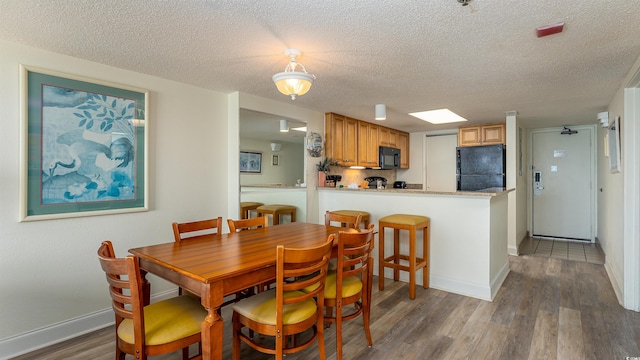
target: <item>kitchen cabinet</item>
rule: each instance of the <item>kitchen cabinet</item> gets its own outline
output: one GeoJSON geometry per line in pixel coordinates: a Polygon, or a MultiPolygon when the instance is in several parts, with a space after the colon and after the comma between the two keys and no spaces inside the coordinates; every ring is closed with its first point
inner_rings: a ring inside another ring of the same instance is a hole
{"type": "Polygon", "coordinates": [[[325,118],[326,143],[325,156],[337,161],[340,166],[355,166],[357,163],[357,128],[358,120],[346,117],[342,115],[331,113],[326,113],[325,118]]]}
{"type": "Polygon", "coordinates": [[[363,121],[358,121],[358,136],[357,165],[367,167],[375,167],[379,166],[378,147],[379,149],[379,126],[374,124],[363,121]]]}
{"type": "Polygon", "coordinates": [[[402,132],[398,131],[398,147],[401,151],[400,156],[400,168],[405,169],[409,169],[409,161],[410,157],[409,148],[409,133],[402,132]]]}
{"type": "Polygon", "coordinates": [[[410,146],[409,133],[404,132],[364,121],[358,120],[334,113],[325,113],[325,156],[337,161],[340,166],[363,166],[369,168],[379,167],[379,145],[401,149],[401,168],[405,169],[409,168],[409,150],[410,146]]]}
{"type": "Polygon", "coordinates": [[[498,123],[494,124],[487,124],[475,126],[460,127],[458,133],[458,147],[468,146],[490,145],[499,144],[505,144],[506,136],[505,127],[505,123],[498,123]]]}
{"type": "Polygon", "coordinates": [[[398,148],[397,143],[398,131],[387,127],[379,126],[379,146],[383,146],[398,148]]]}

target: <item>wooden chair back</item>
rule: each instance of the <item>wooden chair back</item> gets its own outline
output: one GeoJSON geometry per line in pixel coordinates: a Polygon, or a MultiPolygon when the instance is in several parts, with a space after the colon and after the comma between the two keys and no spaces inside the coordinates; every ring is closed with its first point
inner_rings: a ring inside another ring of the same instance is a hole
{"type": "Polygon", "coordinates": [[[357,229],[359,229],[362,218],[361,213],[356,216],[339,214],[334,213],[328,210],[325,214],[325,225],[329,226],[333,223],[340,223],[340,227],[347,227],[357,229]]]}
{"type": "Polygon", "coordinates": [[[264,228],[268,227],[268,216],[257,217],[253,218],[236,220],[228,219],[227,220],[228,225],[231,233],[234,233],[238,231],[247,230],[258,228],[264,228]]]}
{"type": "Polygon", "coordinates": [[[144,324],[140,318],[145,304],[139,265],[136,257],[130,256],[123,258],[116,258],[111,241],[103,241],[97,253],[103,271],[105,272],[107,281],[109,285],[109,293],[112,299],[112,307],[115,313],[116,329],[124,319],[133,319],[135,323],[141,325],[135,327],[143,330],[140,332],[136,330],[136,341],[140,335],[140,340],[144,340],[144,324]]]}
{"type": "MultiPolygon", "coordinates": [[[[145,307],[149,302],[149,295],[150,289],[148,283],[142,278],[138,256],[129,256],[117,259],[111,241],[103,241],[98,250],[97,254],[101,267],[106,275],[115,316],[115,327],[117,332],[122,322],[126,319],[130,319],[133,324],[133,344],[122,340],[118,334],[116,338],[116,359],[125,359],[125,354],[135,355],[136,359],[146,360],[148,356],[152,356],[182,350],[183,359],[189,359],[189,345],[201,342],[200,333],[183,337],[170,342],[148,345],[146,340],[145,319],[145,307]]],[[[200,354],[194,358],[200,358],[200,354]]]]}
{"type": "Polygon", "coordinates": [[[222,217],[216,217],[218,218],[182,223],[173,222],[172,225],[175,241],[178,242],[204,234],[221,234],[222,230],[222,217]]]}
{"type": "Polygon", "coordinates": [[[338,262],[337,272],[338,286],[340,286],[341,278],[352,276],[360,276],[363,274],[361,279],[364,285],[372,277],[373,265],[373,259],[371,255],[373,248],[373,233],[374,224],[370,224],[368,229],[357,232],[339,232],[337,239],[337,264],[338,262]]]}
{"type": "Polygon", "coordinates": [[[366,338],[369,346],[372,346],[372,339],[370,329],[370,314],[373,274],[373,259],[371,255],[373,247],[374,224],[370,224],[368,229],[358,232],[349,231],[345,232],[339,232],[337,238],[337,266],[335,278],[335,298],[331,296],[325,298],[326,314],[325,321],[336,323],[336,343],[337,359],[342,360],[342,322],[353,319],[362,314],[366,338]],[[349,291],[342,291],[345,278],[353,286],[353,277],[359,278],[362,284],[361,290],[357,292],[349,291]],[[343,309],[350,305],[354,303],[356,310],[343,315],[343,309]],[[333,316],[334,307],[337,313],[333,316]]]}
{"type": "Polygon", "coordinates": [[[275,304],[276,324],[263,324],[244,317],[234,310],[233,316],[234,332],[233,355],[234,360],[239,358],[240,340],[249,344],[253,348],[264,353],[275,355],[275,359],[282,359],[284,354],[290,354],[310,347],[317,340],[321,359],[325,359],[324,334],[324,314],[323,310],[324,286],[333,244],[332,234],[323,245],[310,248],[286,248],[281,245],[277,246],[276,282],[275,295],[275,304]],[[316,309],[316,314],[294,324],[285,324],[283,318],[283,306],[290,305],[312,301],[316,309]],[[263,341],[255,341],[251,335],[245,335],[240,330],[246,325],[250,330],[266,335],[275,337],[275,348],[265,345],[263,341]],[[295,341],[293,345],[287,344],[287,340],[291,337],[306,331],[312,329],[311,336],[305,337],[303,343],[295,341]],[[306,288],[312,290],[301,291],[306,288]]]}

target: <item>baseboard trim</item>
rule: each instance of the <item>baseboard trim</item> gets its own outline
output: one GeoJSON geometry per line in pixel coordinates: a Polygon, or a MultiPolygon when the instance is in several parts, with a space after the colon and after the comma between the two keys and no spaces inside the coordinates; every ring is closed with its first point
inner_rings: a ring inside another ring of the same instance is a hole
{"type": "MultiPolygon", "coordinates": [[[[18,356],[80,336],[106,327],[114,324],[114,316],[112,308],[108,308],[48,326],[21,334],[0,340],[0,360],[6,360],[18,356]]],[[[177,294],[175,289],[156,294],[152,298],[152,302],[163,300],[171,297],[177,294]]]]}
{"type": "Polygon", "coordinates": [[[507,263],[502,267],[498,273],[491,282],[491,301],[494,299],[510,271],[509,263],[507,260],[507,263]]]}
{"type": "Polygon", "coordinates": [[[488,301],[492,301],[492,292],[490,286],[469,283],[462,281],[454,280],[438,276],[430,275],[430,287],[435,289],[475,298],[488,301]]]}
{"type": "Polygon", "coordinates": [[[604,267],[609,279],[617,299],[619,304],[624,307],[623,294],[623,292],[618,282],[614,272],[609,262],[606,261],[606,256],[605,258],[605,262],[604,267]]]}

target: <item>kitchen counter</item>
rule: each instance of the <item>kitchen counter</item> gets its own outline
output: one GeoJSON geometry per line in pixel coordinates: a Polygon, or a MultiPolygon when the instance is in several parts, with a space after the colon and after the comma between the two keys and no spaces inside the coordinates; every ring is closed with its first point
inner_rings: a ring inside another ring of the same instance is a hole
{"type": "MultiPolygon", "coordinates": [[[[507,195],[513,189],[487,189],[483,191],[457,191],[453,192],[427,191],[412,189],[368,189],[318,188],[318,223],[324,223],[323,216],[327,210],[350,209],[370,212],[370,221],[378,227],[379,218],[393,214],[410,214],[426,216],[431,219],[430,240],[430,284],[432,288],[491,301],[495,296],[509,271],[507,247],[508,199],[507,195]]],[[[401,252],[408,253],[408,235],[406,231],[401,231],[401,252]]],[[[377,245],[373,249],[374,265],[374,274],[379,275],[378,268],[378,250],[381,246],[377,245]]],[[[385,248],[392,246],[393,231],[387,230],[385,237],[385,248]]],[[[393,279],[393,269],[386,269],[382,276],[393,279]]],[[[400,281],[408,281],[408,272],[400,272],[400,281]]],[[[422,272],[418,271],[416,275],[418,285],[423,283],[422,272]]],[[[416,245],[418,254],[422,254],[422,244],[418,241],[416,245]]]]}
{"type": "Polygon", "coordinates": [[[345,187],[341,188],[325,187],[319,187],[318,190],[325,191],[354,192],[390,193],[412,194],[421,195],[443,195],[466,196],[499,196],[504,195],[514,190],[515,189],[496,188],[492,188],[475,191],[430,191],[418,189],[404,189],[390,188],[382,189],[360,188],[354,189],[345,187]]]}

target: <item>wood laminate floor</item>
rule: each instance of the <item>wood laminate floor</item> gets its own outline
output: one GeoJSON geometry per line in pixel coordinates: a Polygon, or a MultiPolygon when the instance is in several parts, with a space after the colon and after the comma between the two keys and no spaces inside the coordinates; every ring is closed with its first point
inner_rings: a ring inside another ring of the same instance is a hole
{"type": "MultiPolygon", "coordinates": [[[[404,283],[387,280],[385,290],[379,293],[374,285],[371,329],[374,342],[373,348],[368,348],[360,318],[346,323],[344,330],[345,345],[343,351],[345,359],[408,359],[624,359],[628,356],[640,356],[640,313],[623,309],[617,301],[603,265],[569,260],[546,256],[525,255],[510,258],[511,271],[493,302],[484,301],[433,289],[418,288],[416,300],[408,299],[408,286],[404,283]]],[[[105,360],[114,358],[114,331],[111,327],[16,358],[16,360],[31,360],[84,359],[105,360]]],[[[327,329],[326,340],[328,359],[335,359],[335,326],[327,329]]],[[[315,346],[300,353],[287,356],[287,360],[300,359],[318,359],[317,347],[315,346]]],[[[241,359],[271,359],[243,345],[241,359]]],[[[224,359],[230,359],[230,325],[225,323],[224,359]]],[[[167,360],[181,358],[179,353],[152,358],[167,360]]],[[[226,319],[231,320],[230,309],[225,308],[222,315],[226,319]]]]}

